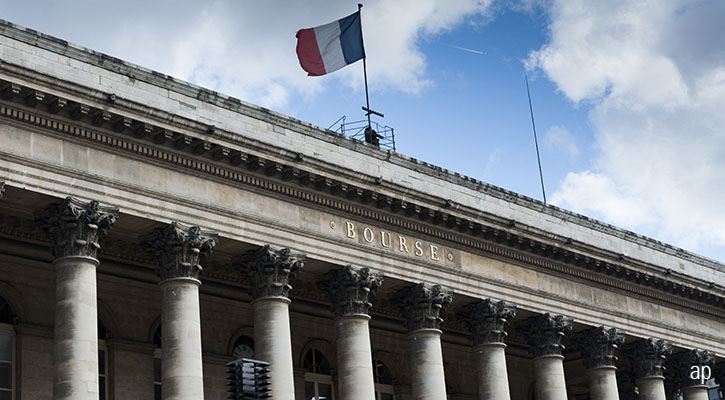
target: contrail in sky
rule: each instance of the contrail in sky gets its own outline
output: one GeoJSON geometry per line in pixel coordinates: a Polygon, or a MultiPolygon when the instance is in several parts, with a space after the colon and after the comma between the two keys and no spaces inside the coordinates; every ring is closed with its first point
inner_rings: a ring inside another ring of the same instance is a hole
{"type": "Polygon", "coordinates": [[[444,44],[447,46],[456,49],[472,53],[477,54],[483,55],[487,54],[486,52],[472,49],[458,46],[448,44],[444,44]]]}

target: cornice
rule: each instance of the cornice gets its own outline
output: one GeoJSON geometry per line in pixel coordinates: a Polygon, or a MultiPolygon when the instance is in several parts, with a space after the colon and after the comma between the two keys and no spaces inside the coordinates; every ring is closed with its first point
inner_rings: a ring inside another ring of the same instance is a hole
{"type": "Polygon", "coordinates": [[[619,255],[605,254],[609,257],[595,257],[578,250],[570,240],[561,241],[550,237],[543,239],[524,231],[530,228],[513,221],[498,225],[492,219],[474,218],[461,215],[460,208],[449,204],[440,208],[426,204],[413,203],[371,188],[365,184],[351,184],[335,175],[326,176],[305,170],[305,160],[283,154],[276,159],[269,159],[258,154],[212,142],[73,101],[40,92],[31,88],[8,82],[0,83],[0,118],[35,127],[87,145],[103,148],[192,173],[330,211],[448,242],[460,248],[481,252],[487,255],[595,282],[669,303],[710,313],[709,307],[725,308],[725,298],[715,293],[715,284],[704,290],[697,287],[702,281],[669,271],[659,272],[657,268],[619,255]]]}
{"type": "MultiPolygon", "coordinates": [[[[553,206],[545,204],[537,200],[394,152],[377,149],[320,127],[242,101],[131,63],[65,41],[0,19],[0,35],[51,52],[151,85],[233,112],[253,118],[267,121],[277,129],[286,129],[330,143],[355,150],[364,154],[432,176],[547,215],[600,232],[679,258],[692,260],[701,265],[724,271],[725,266],[712,260],[653,239],[553,206]]],[[[224,136],[238,141],[246,139],[233,132],[227,132],[172,114],[167,122],[183,120],[185,126],[209,137],[224,136]]],[[[149,117],[167,114],[158,110],[148,111],[145,105],[118,98],[114,93],[104,93],[88,88],[83,92],[91,92],[96,98],[116,102],[115,106],[128,106],[149,117]]],[[[39,82],[50,79],[57,80],[26,69],[26,81],[39,82]]],[[[569,247],[590,247],[582,243],[573,242],[569,247]]],[[[73,89],[71,84],[60,82],[66,91],[73,89]]],[[[14,69],[24,69],[18,65],[9,64],[14,69]]],[[[341,172],[333,165],[331,172],[341,172]]],[[[4,70],[8,64],[3,62],[4,70]]]]}

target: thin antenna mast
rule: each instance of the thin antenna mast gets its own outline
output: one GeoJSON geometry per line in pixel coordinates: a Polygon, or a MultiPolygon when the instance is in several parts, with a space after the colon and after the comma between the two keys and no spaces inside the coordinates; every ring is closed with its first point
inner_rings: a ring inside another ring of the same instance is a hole
{"type": "Polygon", "coordinates": [[[526,85],[529,105],[532,125],[535,142],[537,158],[540,177],[541,186],[543,197],[544,203],[547,204],[542,170],[539,150],[536,130],[535,126],[534,117],[531,98],[530,93],[528,80],[528,76],[525,74],[526,80],[526,85]]]}

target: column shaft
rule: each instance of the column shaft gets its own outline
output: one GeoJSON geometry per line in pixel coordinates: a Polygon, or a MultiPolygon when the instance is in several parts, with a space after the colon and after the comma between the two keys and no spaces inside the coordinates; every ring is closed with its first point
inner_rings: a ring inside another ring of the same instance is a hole
{"type": "Polygon", "coordinates": [[[98,387],[97,302],[96,273],[97,260],[87,257],[65,257],[56,260],[54,264],[56,271],[56,300],[55,323],[54,364],[54,379],[53,396],[55,400],[65,399],[82,400],[99,398],[98,387]]]}
{"type": "Polygon", "coordinates": [[[553,355],[539,357],[534,359],[534,371],[536,386],[536,400],[567,400],[567,395],[565,378],[563,364],[563,356],[553,355]]]}
{"type": "Polygon", "coordinates": [[[339,383],[338,388],[340,400],[375,400],[374,381],[372,369],[372,359],[369,329],[370,316],[360,314],[340,317],[336,318],[338,374],[339,383]]]}
{"type": "Polygon", "coordinates": [[[162,316],[162,396],[164,400],[200,400],[204,399],[201,333],[201,324],[199,308],[199,281],[192,278],[178,278],[162,281],[160,285],[162,296],[161,312],[162,316]]]}
{"type": "Polygon", "coordinates": [[[709,400],[708,394],[708,390],[707,386],[703,385],[698,385],[682,388],[682,393],[685,400],[709,400]]]}
{"type": "Polygon", "coordinates": [[[638,400],[666,400],[666,397],[664,385],[664,378],[655,376],[651,377],[647,377],[636,380],[636,384],[638,388],[639,392],[638,400]]]}
{"type": "Polygon", "coordinates": [[[255,358],[270,363],[271,387],[271,394],[275,400],[295,400],[294,387],[293,362],[292,357],[289,306],[290,301],[285,297],[267,297],[253,301],[252,305],[254,322],[255,358]]]}
{"type": "Polygon", "coordinates": [[[100,249],[99,240],[113,226],[118,214],[118,209],[110,207],[101,207],[97,201],[84,202],[68,197],[60,202],[49,206],[43,214],[37,216],[36,220],[49,237],[55,259],[53,264],[56,270],[56,296],[55,317],[53,399],[95,400],[99,398],[98,378],[97,303],[96,268],[98,264],[97,254],[100,249]]]}
{"type": "Polygon", "coordinates": [[[589,380],[589,387],[591,400],[619,400],[619,395],[616,377],[616,367],[610,366],[605,366],[589,369],[587,372],[589,380]]]}
{"type": "Polygon", "coordinates": [[[476,354],[478,373],[478,398],[481,400],[505,400],[510,399],[510,395],[505,353],[505,349],[506,345],[502,343],[481,344],[473,349],[476,354]]]}
{"type": "Polygon", "coordinates": [[[409,339],[411,355],[410,363],[411,367],[411,382],[413,395],[413,399],[418,400],[439,400],[446,399],[446,391],[442,353],[440,337],[442,332],[437,329],[423,329],[409,333],[409,339]]]}

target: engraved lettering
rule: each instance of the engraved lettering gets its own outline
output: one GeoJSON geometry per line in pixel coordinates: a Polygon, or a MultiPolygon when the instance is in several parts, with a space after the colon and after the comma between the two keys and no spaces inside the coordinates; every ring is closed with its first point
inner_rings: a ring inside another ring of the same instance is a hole
{"type": "Polygon", "coordinates": [[[368,227],[365,227],[363,232],[365,241],[369,243],[372,243],[374,240],[374,233],[372,229],[368,227]]]}
{"type": "Polygon", "coordinates": [[[437,261],[441,261],[440,260],[438,253],[438,246],[436,245],[432,245],[431,243],[430,248],[431,256],[431,260],[437,261]]]}
{"type": "Polygon", "coordinates": [[[381,242],[383,247],[391,248],[391,233],[387,232],[381,231],[381,242]],[[387,236],[387,243],[386,240],[386,234],[387,236]]]}
{"type": "Polygon", "coordinates": [[[401,252],[409,253],[408,247],[406,242],[406,238],[402,237],[404,236],[399,236],[399,247],[401,252]]]}
{"type": "Polygon", "coordinates": [[[423,254],[422,242],[418,240],[416,240],[415,243],[415,250],[414,254],[417,256],[422,256],[423,254]]]}
{"type": "Polygon", "coordinates": [[[356,233],[355,226],[354,224],[350,222],[346,222],[347,232],[347,237],[352,239],[356,238],[356,233]]]}
{"type": "Polygon", "coordinates": [[[402,253],[419,257],[423,257],[435,262],[445,262],[446,259],[452,261],[454,260],[454,255],[440,246],[426,241],[403,236],[393,232],[381,230],[374,227],[343,220],[345,225],[344,232],[346,238],[351,239],[357,239],[361,237],[365,243],[393,250],[396,249],[402,253]],[[441,257],[441,251],[444,251],[444,257],[441,257]],[[380,242],[378,243],[378,234],[380,242]]]}

